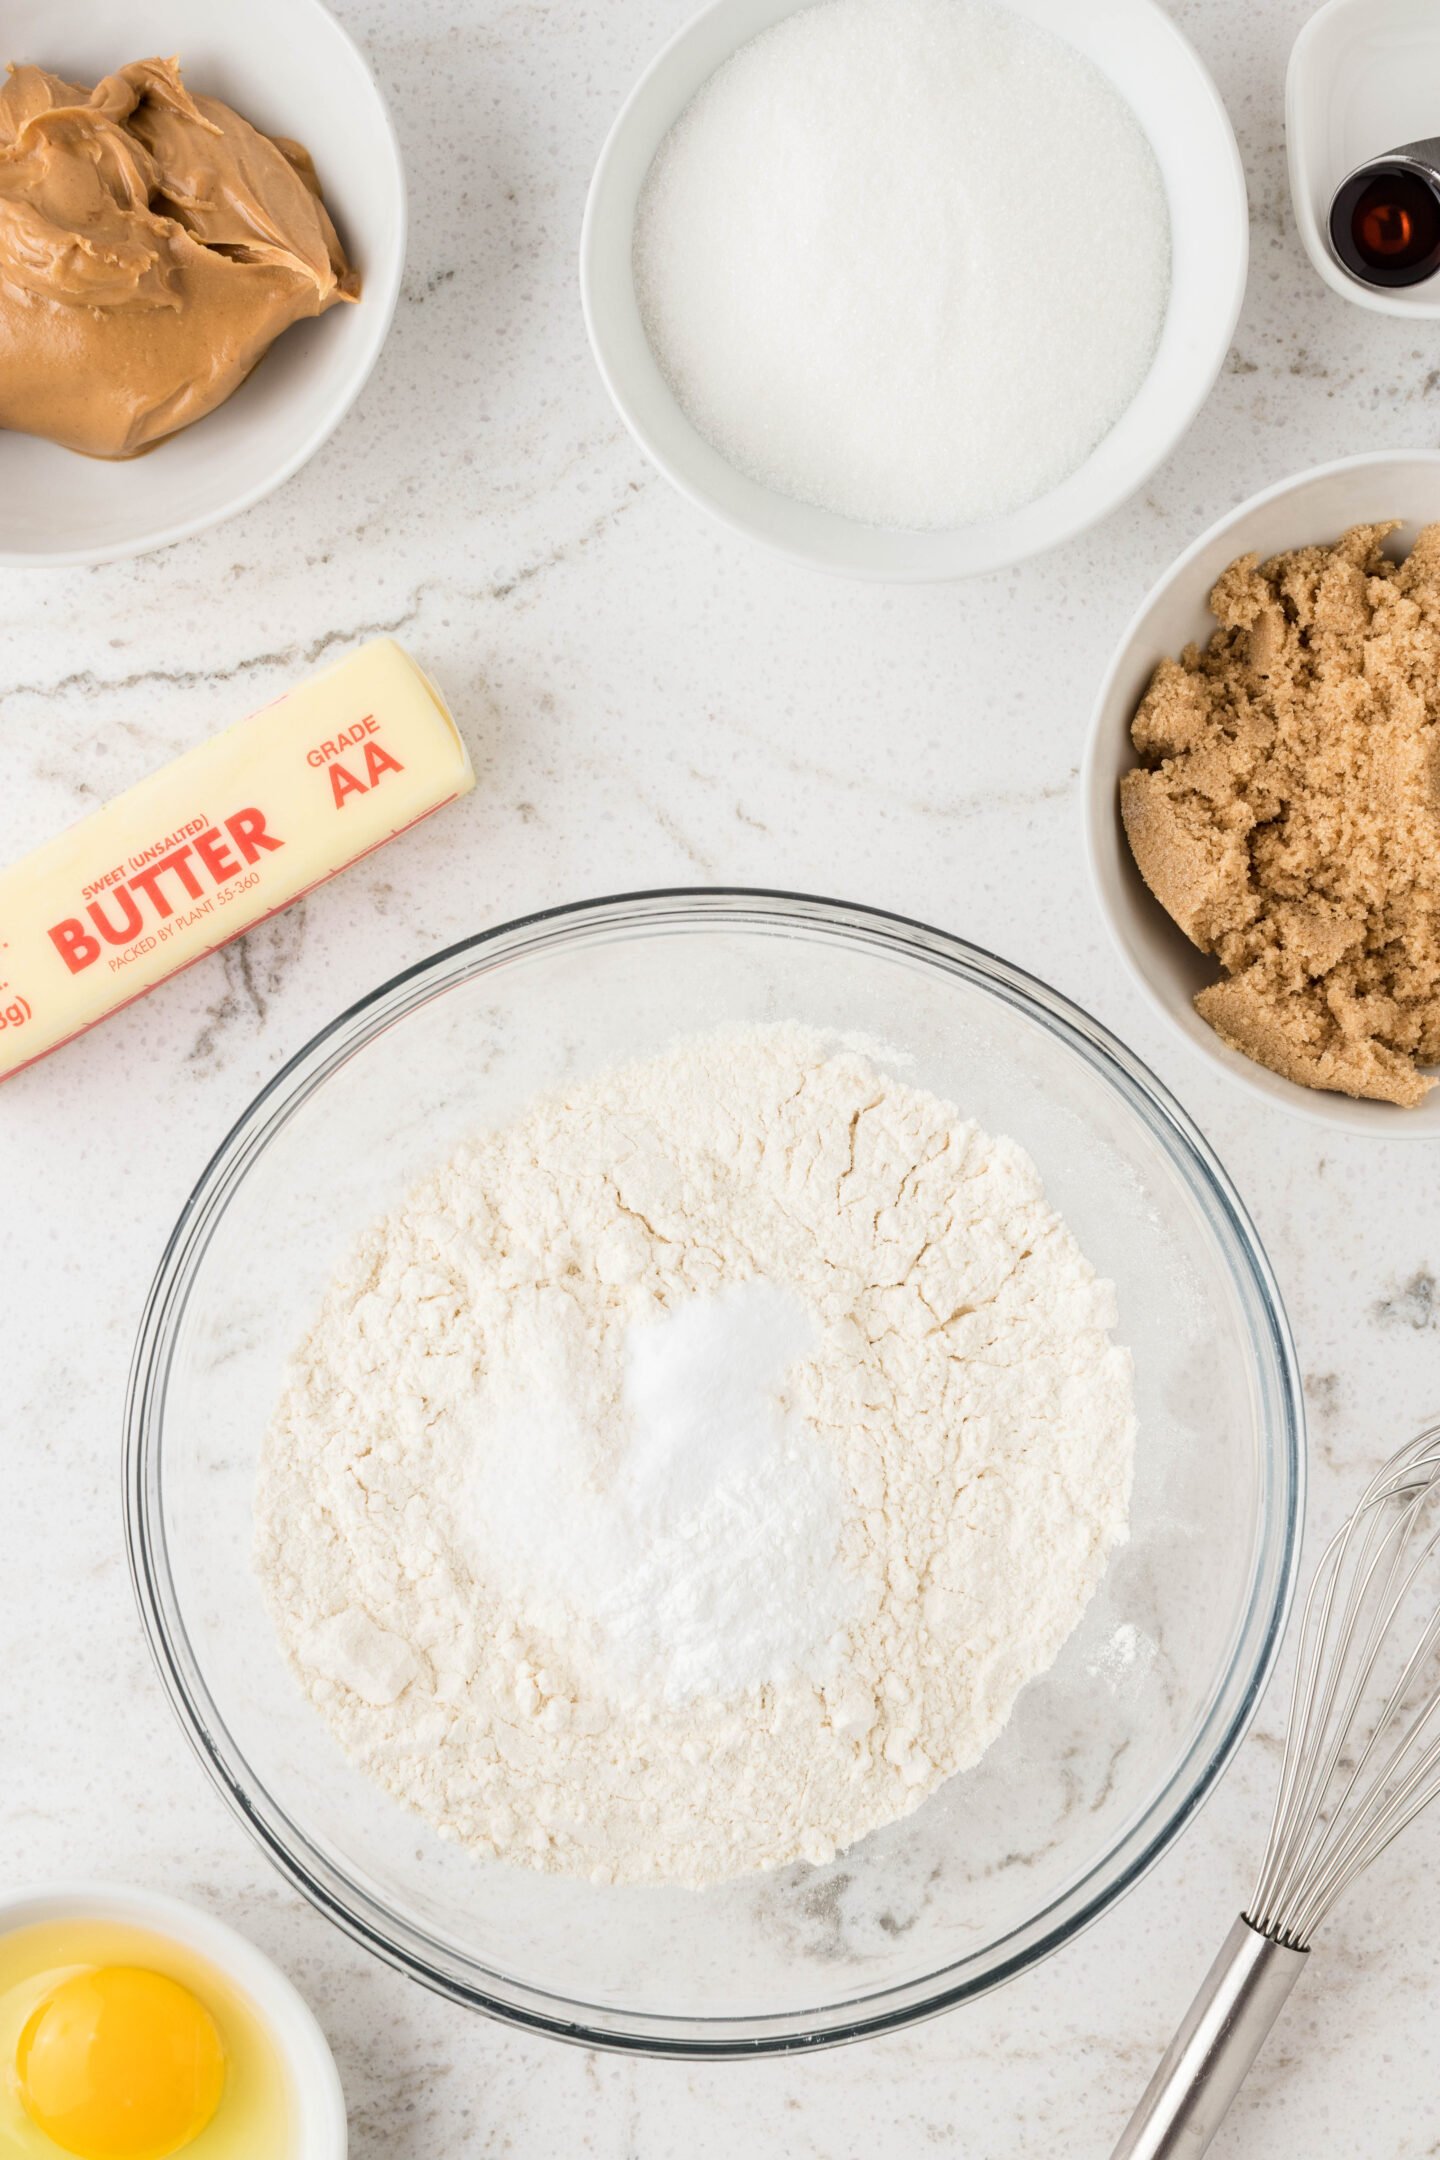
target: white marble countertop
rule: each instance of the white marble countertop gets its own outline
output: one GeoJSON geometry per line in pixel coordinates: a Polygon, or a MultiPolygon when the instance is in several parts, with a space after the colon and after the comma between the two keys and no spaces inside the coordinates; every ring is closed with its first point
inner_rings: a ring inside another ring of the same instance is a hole
{"type": "MultiPolygon", "coordinates": [[[[949,589],[871,590],[785,569],[713,531],[648,471],[613,415],[587,356],[573,267],[587,171],[623,90],[690,0],[558,5],[542,0],[343,0],[393,101],[412,180],[413,242],[398,322],[373,381],[334,441],[275,498],[210,535],[127,566],[0,578],[0,860],[9,860],[369,630],[399,631],[447,686],[475,754],[479,793],[8,1086],[0,1099],[5,1500],[0,1576],[5,1877],[107,1875],[176,1889],[245,1928],[307,1992],[333,2041],[350,2101],[355,2160],[582,2154],[604,2160],[1104,2154],[1249,1882],[1268,1810],[1278,1699],[1196,1825],[1139,1889],[1069,1950],[987,2000],[888,2040],[797,2061],[697,2068],[610,2059],[528,2039],[450,2007],[367,1959],[281,1884],[210,1790],[162,1699],[133,1609],[120,1532],[118,1425],[139,1305],[168,1228],[217,1138],[281,1061],[342,1006],[445,941],[536,907],[606,891],[677,882],[770,884],[840,894],[929,919],[1016,959],[1094,1010],[1159,1070],[1209,1133],[1255,1213],[1287,1296],[1310,1396],[1313,1520],[1332,1523],[1368,1467],[1435,1409],[1440,1331],[1440,1216],[1431,1164],[1411,1146],[1332,1138],[1233,1089],[1161,1030],[1118,970],[1085,884],[1076,779],[1090,694],[1114,639],[1147,585],[1202,526],[1251,490],[1309,462],[1363,448],[1433,443],[1440,409],[1440,345],[1425,328],[1347,307],[1310,270],[1290,218],[1280,121],[1284,62],[1307,0],[1177,0],[1174,11],[1216,74],[1242,140],[1255,224],[1249,296],[1228,365],[1199,423],[1142,495],[1087,538],[1019,570],[949,589]]],[[[1215,2150],[1222,2156],[1437,2153],[1434,2030],[1440,2011],[1440,1818],[1380,1867],[1338,1920],[1215,2150]]]]}

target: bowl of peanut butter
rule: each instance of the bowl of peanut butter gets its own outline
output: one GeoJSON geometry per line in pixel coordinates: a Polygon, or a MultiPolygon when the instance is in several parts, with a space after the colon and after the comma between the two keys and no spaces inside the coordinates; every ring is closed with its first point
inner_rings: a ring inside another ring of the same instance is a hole
{"type": "Polygon", "coordinates": [[[249,0],[241,11],[214,0],[88,0],[84,8],[21,0],[5,10],[0,93],[0,566],[39,567],[103,562],[171,544],[246,509],[295,473],[337,426],[370,375],[393,315],[405,253],[405,190],[398,145],[382,96],[358,50],[319,0],[249,0]]]}

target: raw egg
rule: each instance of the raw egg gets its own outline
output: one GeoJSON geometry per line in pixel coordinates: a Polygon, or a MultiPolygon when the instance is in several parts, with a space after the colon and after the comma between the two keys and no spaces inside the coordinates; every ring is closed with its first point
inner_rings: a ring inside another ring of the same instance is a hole
{"type": "Polygon", "coordinates": [[[225,2050],[213,2016],[193,1992],[165,1974],[134,1966],[102,1966],[60,1982],[34,2009],[22,2031],[16,2057],[20,2097],[33,2122],[57,2144],[82,2160],[168,2160],[194,2142],[219,2107],[225,2079],[225,2050]]]}
{"type": "Polygon", "coordinates": [[[16,1929],[0,1937],[0,2155],[5,2160],[276,2160],[293,2160],[297,2117],[284,2058],[255,2008],[235,1984],[184,1945],[120,1923],[68,1920],[16,1929]]]}

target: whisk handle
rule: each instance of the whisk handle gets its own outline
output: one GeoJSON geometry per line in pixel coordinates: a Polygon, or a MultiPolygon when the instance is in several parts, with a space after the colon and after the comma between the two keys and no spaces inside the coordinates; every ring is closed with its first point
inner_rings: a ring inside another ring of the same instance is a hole
{"type": "Polygon", "coordinates": [[[1256,1931],[1242,1915],[1234,1924],[1113,2153],[1112,2160],[1196,2160],[1205,2151],[1256,2058],[1310,1953],[1278,1944],[1256,1931]]]}

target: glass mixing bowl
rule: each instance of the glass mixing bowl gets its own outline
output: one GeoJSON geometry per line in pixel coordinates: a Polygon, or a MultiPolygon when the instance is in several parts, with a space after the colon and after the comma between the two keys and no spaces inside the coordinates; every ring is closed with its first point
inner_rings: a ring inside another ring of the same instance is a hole
{"type": "Polygon", "coordinates": [[[222,1793],[291,1882],[370,1950],[456,2000],[567,2038],[670,2055],[744,2054],[838,2041],[901,2024],[994,1986],[1064,1943],[1134,1883],[1195,1811],[1240,1739],[1270,1667],[1291,1589],[1302,1481],[1302,1410],[1295,1360],[1278,1292],[1249,1220],[1203,1138],[1147,1070],[1081,1011],[1021,972],[935,930],[865,909],[778,894],[696,890],[625,896],[538,915],[469,940],[408,971],[323,1030],[265,1089],[218,1150],[172,1234],[141,1324],[127,1412],[126,1520],[137,1595],[160,1672],[189,1735],[222,1793]],[[1119,1338],[1133,1348],[1140,1422],[1131,1536],[1053,1669],[1026,1688],[1003,1735],[976,1768],[824,1868],[797,1866],[709,1890],[594,1886],[460,1852],[351,1767],[282,1662],[250,1568],[251,1498],[258,1449],[287,1361],[351,1237],[474,1129],[513,1117],[537,1090],[658,1049],[684,1032],[790,1019],[876,1038],[923,1084],[1027,1147],[1087,1256],[1119,1289],[1119,1338]]]}

